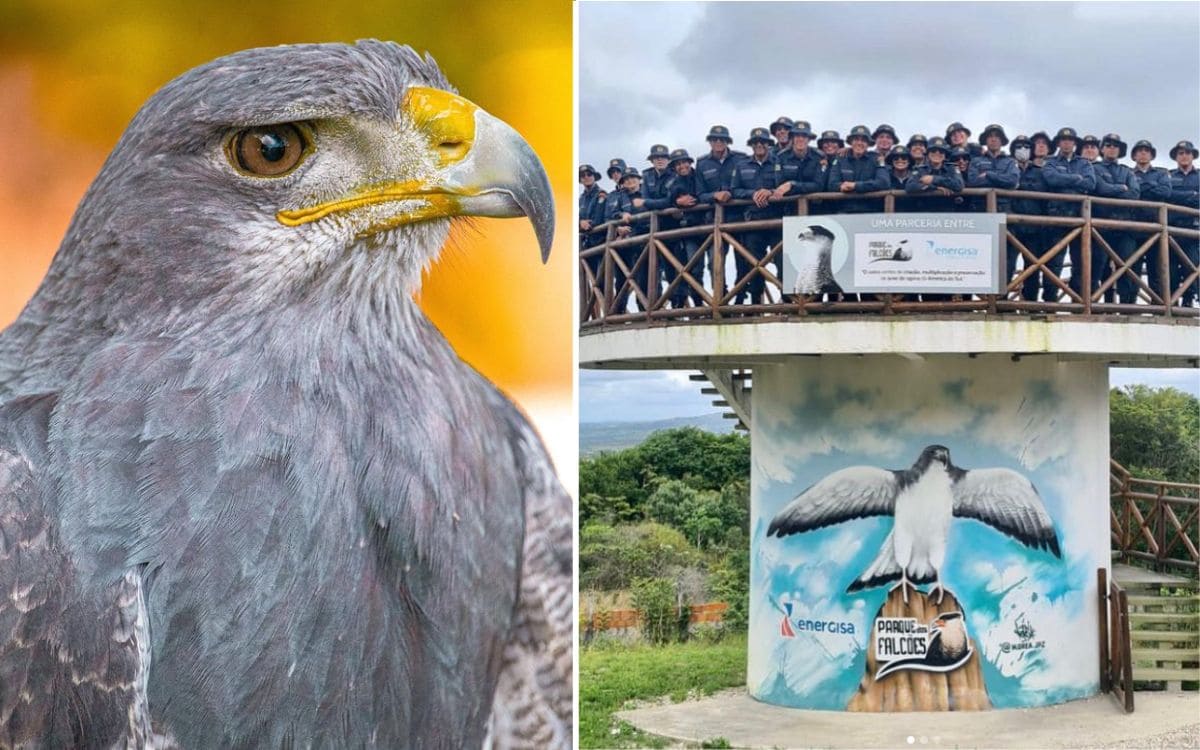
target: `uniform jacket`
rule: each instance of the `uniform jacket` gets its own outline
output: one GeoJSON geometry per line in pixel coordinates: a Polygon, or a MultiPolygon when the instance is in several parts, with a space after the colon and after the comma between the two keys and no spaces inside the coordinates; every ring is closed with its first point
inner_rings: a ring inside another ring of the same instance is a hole
{"type": "MultiPolygon", "coordinates": [[[[1093,193],[1099,197],[1135,200],[1140,197],[1140,183],[1134,176],[1132,169],[1115,161],[1106,161],[1102,160],[1093,164],[1097,183],[1093,193]]],[[[1093,215],[1100,218],[1110,218],[1126,220],[1132,218],[1133,213],[1132,208],[1097,204],[1093,206],[1093,215]]]]}
{"type": "MultiPolygon", "coordinates": [[[[605,194],[596,183],[582,192],[579,197],[579,221],[590,220],[594,229],[605,221],[605,194]]],[[[605,236],[603,232],[585,233],[580,231],[583,246],[588,247],[602,243],[605,236]]]]}
{"type": "MultiPolygon", "coordinates": [[[[689,195],[698,199],[702,188],[699,176],[694,170],[686,176],[674,175],[667,183],[666,189],[669,205],[674,208],[681,208],[676,203],[676,199],[682,196],[689,195]]],[[[697,211],[683,213],[678,221],[678,226],[695,226],[711,221],[711,213],[705,214],[697,211]]]]}
{"type": "MultiPolygon", "coordinates": [[[[634,207],[632,202],[634,198],[644,197],[641,191],[630,192],[623,190],[618,190],[617,192],[609,195],[607,199],[606,221],[615,221],[620,220],[622,214],[627,213],[634,215],[646,211],[634,207]]],[[[648,217],[630,221],[630,226],[634,227],[635,234],[644,231],[648,228],[648,217]]]]}
{"type": "MultiPolygon", "coordinates": [[[[969,163],[965,186],[975,188],[991,188],[1011,190],[1017,189],[1020,181],[1019,169],[1015,158],[1003,153],[993,156],[984,148],[979,155],[973,155],[969,163]]],[[[1008,212],[1010,205],[1010,198],[997,196],[997,211],[1008,212]]]]}
{"type": "Polygon", "coordinates": [[[906,192],[919,197],[911,200],[910,204],[914,210],[931,211],[951,211],[954,205],[952,197],[942,195],[935,190],[939,187],[945,188],[957,193],[964,189],[964,182],[958,170],[947,162],[935,170],[928,162],[914,170],[904,186],[906,192]],[[934,179],[930,185],[925,185],[920,182],[920,178],[926,175],[932,175],[934,179]]]}
{"type": "MultiPolygon", "coordinates": [[[[1018,190],[1033,192],[1049,192],[1042,167],[1031,160],[1026,162],[1023,169],[1018,162],[1018,169],[1019,179],[1018,190]]],[[[1047,211],[1046,201],[1041,199],[1023,198],[1014,198],[1012,202],[1012,211],[1019,214],[1045,215],[1047,211]]]]}
{"type": "MultiPolygon", "coordinates": [[[[761,189],[773,190],[779,185],[776,159],[769,152],[763,162],[759,163],[752,157],[741,161],[734,170],[732,181],[732,191],[734,199],[743,200],[750,200],[755,192],[761,189]]],[[[764,208],[759,208],[753,205],[742,208],[743,216],[746,220],[767,218],[783,215],[783,204],[773,203],[764,208]]]]}
{"type": "Polygon", "coordinates": [[[826,182],[820,162],[822,156],[810,148],[805,153],[804,157],[797,157],[792,149],[775,158],[779,175],[778,184],[788,182],[792,183],[787,195],[799,195],[824,191],[826,182]]]}
{"type": "Polygon", "coordinates": [[[670,169],[666,170],[660,175],[655,169],[651,168],[642,172],[642,182],[641,191],[645,200],[644,210],[658,210],[669,207],[669,202],[667,198],[667,184],[674,174],[670,169]]]}
{"type": "MultiPolygon", "coordinates": [[[[1200,208],[1200,171],[1193,165],[1192,170],[1186,174],[1177,168],[1169,171],[1170,189],[1169,202],[1176,205],[1189,206],[1193,208],[1200,208]]],[[[1169,223],[1176,226],[1197,227],[1200,223],[1197,218],[1180,214],[1175,214],[1170,217],[1169,223]]]]}
{"type": "MultiPolygon", "coordinates": [[[[842,182],[851,181],[855,183],[854,193],[864,193],[890,189],[890,180],[888,170],[878,164],[874,155],[866,152],[862,158],[855,158],[852,153],[842,157],[827,170],[827,191],[837,193],[842,182]]],[[[834,204],[842,212],[862,212],[871,210],[873,206],[871,201],[859,200],[844,200],[834,204]]]]}
{"type": "MultiPolygon", "coordinates": [[[[724,161],[718,161],[709,153],[699,159],[694,167],[694,171],[699,177],[701,192],[698,198],[701,203],[715,204],[713,196],[716,192],[725,190],[732,191],[732,181],[735,168],[739,163],[747,157],[744,153],[730,150],[724,161]]],[[[725,208],[724,215],[727,220],[738,220],[741,214],[740,210],[725,208]]],[[[708,214],[710,222],[713,214],[708,214]]]]}
{"type": "MultiPolygon", "coordinates": [[[[1135,167],[1130,170],[1139,184],[1140,200],[1148,201],[1167,202],[1171,194],[1171,182],[1167,170],[1153,167],[1142,173],[1135,167]]],[[[1155,222],[1159,221],[1158,211],[1154,209],[1134,208],[1132,219],[1140,221],[1155,222]]]]}
{"type": "MultiPolygon", "coordinates": [[[[1047,158],[1044,163],[1043,173],[1049,192],[1069,194],[1087,194],[1094,191],[1096,183],[1094,165],[1075,153],[1070,160],[1059,154],[1047,158]]],[[[1048,213],[1056,215],[1071,216],[1080,216],[1080,204],[1052,201],[1048,208],[1048,213]]]]}

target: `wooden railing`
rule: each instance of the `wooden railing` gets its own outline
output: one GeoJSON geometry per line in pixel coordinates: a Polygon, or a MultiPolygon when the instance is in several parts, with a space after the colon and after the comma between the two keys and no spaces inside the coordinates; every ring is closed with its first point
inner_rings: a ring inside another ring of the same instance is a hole
{"type": "Polygon", "coordinates": [[[1151,563],[1158,570],[1170,569],[1196,577],[1200,576],[1200,485],[1134,477],[1120,463],[1110,459],[1110,493],[1111,544],[1113,552],[1127,559],[1151,563]]]}
{"type": "MultiPolygon", "coordinates": [[[[611,221],[591,230],[589,236],[603,236],[603,243],[579,251],[581,291],[580,326],[584,331],[607,324],[652,321],[743,318],[757,314],[794,315],[841,313],[899,313],[943,312],[1127,314],[1134,313],[1182,317],[1200,317],[1200,308],[1177,306],[1186,289],[1200,277],[1200,271],[1181,245],[1197,241],[1200,231],[1177,224],[1194,222],[1200,210],[1164,203],[1110,199],[1078,195],[967,188],[960,194],[979,202],[986,212],[996,213],[999,198],[1079,203],[1079,217],[1007,213],[1006,234],[1008,249],[1019,253],[1024,265],[1009,282],[1005,294],[956,296],[950,300],[916,301],[912,295],[880,294],[870,301],[854,301],[842,295],[823,302],[820,296],[787,295],[773,269],[782,252],[782,241],[772,246],[762,259],[742,245],[737,236],[747,231],[781,230],[782,218],[732,222],[723,219],[728,207],[750,205],[748,201],[639,213],[631,220],[649,222],[641,233],[619,238],[617,231],[625,222],[611,221]],[[1055,228],[1063,232],[1050,247],[1028,248],[1012,230],[1021,226],[1055,228]],[[1157,221],[1128,221],[1092,217],[1096,205],[1155,212],[1157,221]],[[1026,279],[1040,271],[1055,289],[1052,301],[1019,299],[1026,279]],[[1061,267],[1080,277],[1077,291],[1049,266],[1078,239],[1081,267],[1073,269],[1066,257],[1061,267]],[[1137,287],[1138,303],[1105,302],[1105,296],[1125,276],[1137,287]],[[763,304],[733,304],[755,276],[762,278],[768,291],[763,304]],[[1134,232],[1138,248],[1124,260],[1112,247],[1111,232],[1134,232]],[[1091,294],[1091,257],[1096,252],[1104,253],[1112,269],[1091,294]],[[669,229],[660,228],[663,217],[701,217],[712,210],[712,223],[669,229]],[[731,285],[726,284],[727,247],[750,268],[731,285]],[[695,238],[701,245],[689,263],[677,256],[672,244],[685,238],[695,238]],[[668,307],[671,296],[681,287],[700,301],[678,308],[668,307]],[[664,290],[659,280],[664,267],[673,270],[674,279],[664,290]],[[1143,257],[1147,259],[1149,284],[1134,269],[1143,257]],[[1184,271],[1172,285],[1171,263],[1178,263],[1184,271]],[[707,286],[698,270],[707,265],[712,282],[707,286]],[[650,283],[638,283],[642,272],[650,283]]],[[[876,200],[884,213],[894,213],[897,199],[913,198],[901,190],[862,194],[821,193],[771,200],[785,205],[788,215],[834,214],[840,201],[876,200]]]]}
{"type": "Polygon", "coordinates": [[[1134,711],[1133,669],[1131,654],[1131,643],[1127,594],[1115,580],[1107,581],[1107,572],[1103,567],[1097,570],[1100,635],[1100,682],[1101,692],[1112,692],[1128,714],[1134,711]]]}

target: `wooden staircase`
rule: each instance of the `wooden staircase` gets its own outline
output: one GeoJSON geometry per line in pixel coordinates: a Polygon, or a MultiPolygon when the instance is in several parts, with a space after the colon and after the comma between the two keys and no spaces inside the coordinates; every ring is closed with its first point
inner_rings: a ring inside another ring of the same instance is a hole
{"type": "Polygon", "coordinates": [[[1113,576],[1127,592],[1130,630],[1130,651],[1134,683],[1163,682],[1167,689],[1179,690],[1184,682],[1200,682],[1200,594],[1195,580],[1189,578],[1120,565],[1113,565],[1113,576]]]}

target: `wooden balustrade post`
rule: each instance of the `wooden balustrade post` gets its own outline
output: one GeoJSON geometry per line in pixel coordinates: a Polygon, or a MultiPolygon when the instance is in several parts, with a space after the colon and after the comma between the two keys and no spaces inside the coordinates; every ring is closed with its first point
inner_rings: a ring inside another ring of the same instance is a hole
{"type": "Polygon", "coordinates": [[[1081,210],[1081,218],[1083,222],[1082,231],[1080,256],[1082,269],[1078,269],[1081,273],[1081,282],[1079,286],[1083,300],[1084,314],[1090,314],[1092,301],[1091,256],[1093,250],[1091,238],[1092,227],[1091,204],[1090,198],[1084,198],[1081,210]]]}
{"type": "Polygon", "coordinates": [[[1166,548],[1166,515],[1163,498],[1165,490],[1165,486],[1161,483],[1157,485],[1156,497],[1154,501],[1157,518],[1156,537],[1158,541],[1158,547],[1155,564],[1156,569],[1161,570],[1165,570],[1167,557],[1166,548]]]}
{"type": "Polygon", "coordinates": [[[650,217],[649,237],[646,248],[647,257],[646,292],[649,302],[646,313],[647,319],[652,318],[652,313],[657,307],[661,290],[659,282],[657,261],[658,253],[655,236],[658,229],[659,217],[659,211],[652,211],[650,217]]]}
{"type": "Polygon", "coordinates": [[[714,202],[713,226],[712,259],[711,267],[714,305],[713,310],[713,318],[721,318],[720,309],[725,291],[724,245],[721,232],[724,217],[723,205],[714,202]]]}
{"type": "Polygon", "coordinates": [[[1159,221],[1161,232],[1157,257],[1158,261],[1156,271],[1160,280],[1159,288],[1163,295],[1163,303],[1165,307],[1164,315],[1168,317],[1172,316],[1172,308],[1171,299],[1174,292],[1170,280],[1170,253],[1168,216],[1169,212],[1165,203],[1159,206],[1159,221]]]}
{"type": "Polygon", "coordinates": [[[985,210],[989,213],[997,213],[998,209],[998,205],[996,191],[993,189],[989,189],[985,197],[985,210]]]}
{"type": "Polygon", "coordinates": [[[611,243],[615,237],[615,227],[610,223],[606,230],[603,254],[603,306],[601,318],[607,317],[611,311],[614,299],[614,276],[611,243]]]}

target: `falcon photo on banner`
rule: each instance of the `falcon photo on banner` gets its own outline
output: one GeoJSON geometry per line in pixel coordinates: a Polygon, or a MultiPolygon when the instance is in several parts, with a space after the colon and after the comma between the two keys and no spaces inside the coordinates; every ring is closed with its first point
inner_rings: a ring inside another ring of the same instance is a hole
{"type": "MultiPolygon", "coordinates": [[[[519,131],[460,90],[431,50],[354,34],[360,41],[264,46],[234,51],[165,78],[146,93],[78,204],[43,279],[0,336],[0,589],[0,747],[285,747],[566,748],[572,745],[572,505],[536,427],[503,391],[522,388],[522,365],[492,360],[465,340],[469,362],[426,315],[419,292],[439,276],[458,276],[462,295],[475,284],[461,267],[430,268],[442,253],[468,253],[470,243],[498,243],[516,267],[550,275],[556,224],[555,191],[539,153],[519,131]],[[476,217],[522,218],[520,232],[476,217]]],[[[465,299],[454,312],[500,343],[509,335],[502,313],[473,308],[465,299]]],[[[22,67],[0,66],[0,96],[35,103],[39,92],[10,83],[22,67]]],[[[548,298],[531,307],[569,328],[569,295],[559,310],[548,298]]],[[[569,56],[569,11],[561,31],[569,56]]],[[[39,58],[29,42],[24,66],[39,58]]],[[[459,48],[452,59],[484,52],[459,48]]]]}
{"type": "Polygon", "coordinates": [[[974,710],[1042,705],[1088,696],[1096,691],[1095,569],[1107,559],[1106,508],[1090,508],[1078,498],[1104,495],[1089,477],[1105,476],[1089,464],[1093,443],[1107,439],[1106,415],[1083,405],[1106,390],[1105,372],[1035,360],[1015,362],[1020,378],[979,361],[904,361],[881,368],[861,368],[853,360],[824,360],[756,368],[753,454],[751,612],[748,689],[757,699],[786,706],[855,711],[974,710]]]}

